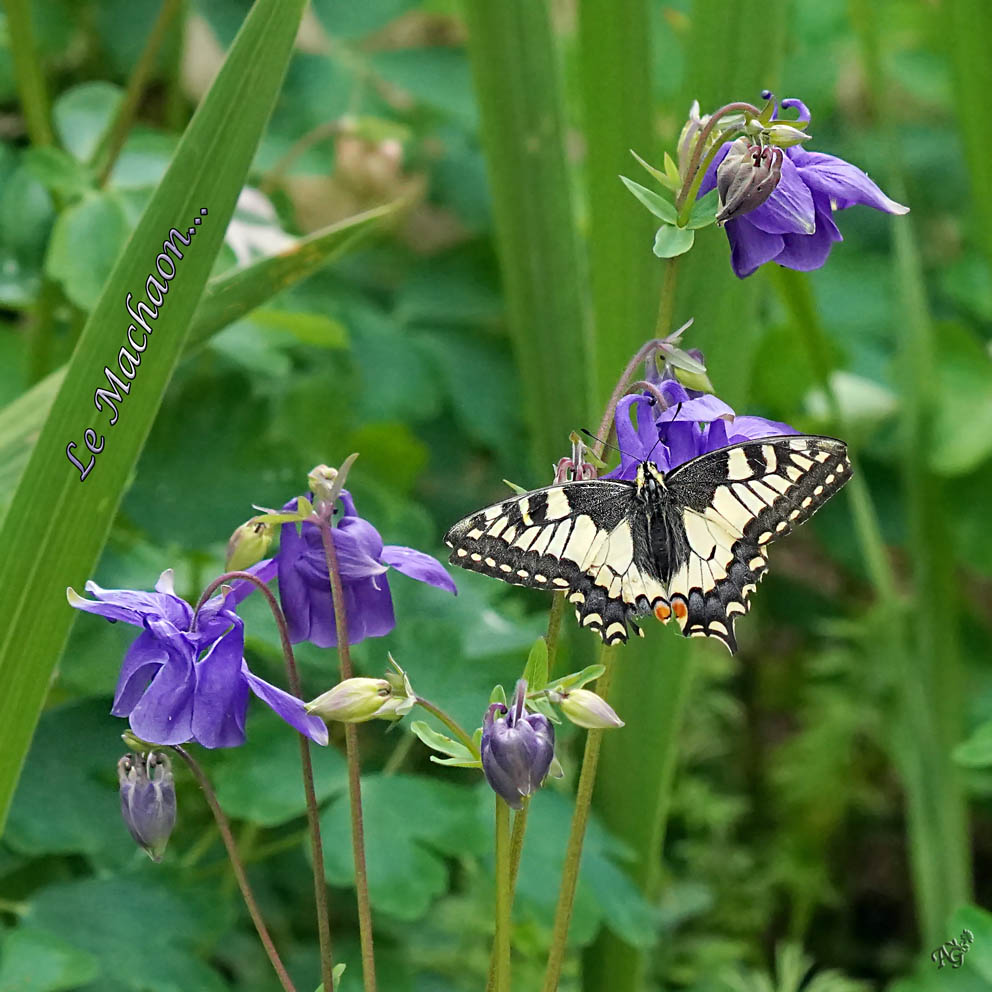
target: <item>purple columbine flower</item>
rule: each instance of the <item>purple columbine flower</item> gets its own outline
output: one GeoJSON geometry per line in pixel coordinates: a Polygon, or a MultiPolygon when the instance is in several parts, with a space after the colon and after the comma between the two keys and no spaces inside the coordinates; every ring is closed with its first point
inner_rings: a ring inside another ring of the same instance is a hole
{"type": "Polygon", "coordinates": [[[318,744],[327,744],[327,729],[322,720],[305,712],[304,702],[252,674],[243,657],[245,627],[232,608],[245,592],[244,587],[210,600],[202,608],[193,627],[193,607],[174,593],[172,570],[166,570],[158,580],[155,593],[126,590],[106,590],[89,580],[84,589],[98,598],[89,601],[68,588],[67,597],[72,607],[144,628],[124,657],[111,714],[129,718],[130,728],[141,740],[160,745],[181,744],[192,740],[208,748],[240,746],[245,740],[245,720],[249,693],[254,693],[285,721],[318,744]]]}
{"type": "Polygon", "coordinates": [[[530,796],[538,790],[547,775],[554,756],[554,730],[549,720],[541,714],[527,712],[525,706],[526,681],[519,680],[511,707],[498,703],[491,704],[485,715],[480,749],[483,770],[490,787],[514,809],[522,808],[522,797],[530,796]]]}
{"type": "Polygon", "coordinates": [[[127,754],[118,761],[119,788],[122,817],[135,842],[156,862],[161,861],[176,820],[176,797],[170,761],[165,753],[153,751],[147,753],[127,754]]]}
{"type": "Polygon", "coordinates": [[[621,399],[617,406],[615,417],[617,444],[622,453],[619,466],[602,477],[610,479],[634,480],[640,462],[651,460],[665,473],[695,457],[731,444],[768,437],[797,433],[790,425],[755,416],[736,416],[732,408],[714,395],[687,389],[674,379],[663,379],[657,385],[667,404],[661,411],[659,401],[649,393],[631,394],[621,399]],[[632,407],[636,418],[636,426],[631,420],[632,407]]]}
{"type": "MultiPolygon", "coordinates": [[[[353,499],[347,490],[341,490],[340,499],[345,513],[335,518],[334,535],[346,606],[349,642],[353,646],[368,637],[384,636],[395,628],[395,619],[386,571],[391,567],[415,579],[456,594],[454,583],[442,565],[432,557],[409,547],[384,545],[377,529],[357,514],[353,499]]],[[[316,524],[304,522],[298,531],[296,522],[282,525],[279,551],[274,560],[277,568],[280,600],[288,622],[292,642],[309,641],[321,648],[336,646],[337,636],[327,563],[319,529],[316,524]]],[[[297,507],[295,498],[283,508],[291,513],[297,507]]],[[[268,574],[263,562],[261,575],[268,574]]]]}
{"type": "MultiPolygon", "coordinates": [[[[815,270],[824,264],[834,243],[843,240],[833,218],[833,212],[860,204],[893,214],[906,214],[909,208],[891,199],[859,168],[835,156],[819,152],[810,152],[799,144],[784,148],[780,179],[773,192],[756,208],[727,221],[725,228],[730,243],[732,268],[739,278],[744,278],[769,261],[800,271],[815,270]]],[[[732,146],[727,141],[721,148],[708,168],[699,190],[700,197],[717,187],[717,171],[732,146]]],[[[800,122],[809,122],[809,109],[798,98],[781,101],[782,107],[798,109],[800,122]]]]}

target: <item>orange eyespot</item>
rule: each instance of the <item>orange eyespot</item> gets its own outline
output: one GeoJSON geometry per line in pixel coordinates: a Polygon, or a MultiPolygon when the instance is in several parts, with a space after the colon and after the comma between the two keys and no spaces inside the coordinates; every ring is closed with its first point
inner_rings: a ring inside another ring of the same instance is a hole
{"type": "Polygon", "coordinates": [[[657,604],[654,609],[654,614],[658,620],[664,623],[671,617],[672,611],[668,604],[662,602],[657,604]]]}
{"type": "Polygon", "coordinates": [[[679,621],[686,619],[688,613],[688,609],[686,604],[680,600],[675,600],[672,604],[672,609],[676,617],[679,621]]]}

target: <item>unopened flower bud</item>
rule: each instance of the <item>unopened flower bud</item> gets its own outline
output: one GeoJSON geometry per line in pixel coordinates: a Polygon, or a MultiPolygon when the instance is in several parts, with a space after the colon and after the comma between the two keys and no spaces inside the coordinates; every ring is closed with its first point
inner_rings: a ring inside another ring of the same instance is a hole
{"type": "Polygon", "coordinates": [[[260,520],[252,519],[238,527],[228,541],[225,571],[238,571],[247,569],[262,560],[266,555],[277,526],[260,520]]]}
{"type": "Polygon", "coordinates": [[[780,181],[784,153],[781,149],[750,145],[746,139],[740,138],[733,142],[730,149],[717,170],[717,185],[721,207],[716,217],[716,222],[721,225],[734,218],[754,210],[766,201],[780,181]]]}
{"type": "MultiPolygon", "coordinates": [[[[305,710],[320,717],[324,720],[351,723],[365,722],[378,717],[384,705],[389,702],[393,692],[388,681],[381,679],[355,677],[343,681],[305,705],[305,710]]],[[[389,716],[390,712],[387,708],[384,716],[389,716]]]]}
{"type": "Polygon", "coordinates": [[[771,145],[782,148],[793,146],[808,140],[813,136],[804,131],[789,124],[780,122],[775,122],[762,129],[761,135],[765,142],[771,145]]]}
{"type": "Polygon", "coordinates": [[[167,756],[160,751],[136,754],[130,753],[121,758],[118,764],[122,816],[133,838],[155,863],[161,861],[176,820],[176,799],[171,765],[167,756]]]}
{"type": "Polygon", "coordinates": [[[623,722],[609,704],[593,691],[579,688],[558,694],[560,708],[567,718],[578,726],[589,729],[609,729],[625,726],[623,722]]]}
{"type": "Polygon", "coordinates": [[[538,790],[547,775],[554,756],[554,730],[549,720],[541,714],[527,712],[525,708],[526,681],[520,680],[517,685],[515,696],[509,707],[501,703],[491,703],[485,716],[480,747],[483,771],[491,788],[513,808],[521,809],[523,797],[528,797],[538,790]]]}
{"type": "Polygon", "coordinates": [[[313,468],[308,475],[308,485],[316,500],[329,501],[332,497],[332,491],[339,472],[333,467],[322,464],[313,468]]]}

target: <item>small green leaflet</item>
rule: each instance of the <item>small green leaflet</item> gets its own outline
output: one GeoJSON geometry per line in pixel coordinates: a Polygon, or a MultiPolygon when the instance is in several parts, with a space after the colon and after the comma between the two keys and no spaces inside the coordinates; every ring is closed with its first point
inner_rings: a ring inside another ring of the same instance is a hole
{"type": "Polygon", "coordinates": [[[676,257],[686,252],[692,247],[694,240],[694,231],[687,228],[680,228],[665,224],[657,230],[653,248],[654,253],[657,257],[664,258],[676,257]]]}
{"type": "MultiPolygon", "coordinates": [[[[431,754],[430,760],[435,763],[457,767],[481,767],[481,762],[464,744],[434,730],[425,721],[415,721],[411,723],[411,731],[428,747],[433,750],[449,756],[442,759],[431,754]]],[[[480,741],[482,731],[477,731],[480,741]]]]}
{"type": "Polygon", "coordinates": [[[653,214],[667,224],[675,224],[677,220],[677,214],[674,205],[660,195],[624,176],[620,176],[622,181],[630,192],[653,214]]]}

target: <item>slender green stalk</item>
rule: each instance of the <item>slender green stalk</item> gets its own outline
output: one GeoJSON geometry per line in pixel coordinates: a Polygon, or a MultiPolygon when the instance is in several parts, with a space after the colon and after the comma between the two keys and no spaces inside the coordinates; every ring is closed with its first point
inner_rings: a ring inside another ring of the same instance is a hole
{"type": "MultiPolygon", "coordinates": [[[[584,839],[589,816],[603,734],[603,730],[588,730],[576,795],[575,806],[564,862],[561,886],[552,931],[552,938],[542,992],[556,992],[560,978],[571,919],[584,839]]],[[[605,666],[604,674],[596,681],[596,692],[608,702],[614,665],[614,648],[604,645],[601,654],[601,661],[605,666]]]]}
{"type": "Polygon", "coordinates": [[[231,863],[233,871],[243,898],[260,940],[285,992],[296,991],[270,936],[251,888],[226,816],[219,803],[207,776],[199,765],[186,749],[174,744],[171,749],[180,756],[190,769],[202,790],[216,822],[231,863]]]}
{"type": "MultiPolygon", "coordinates": [[[[298,734],[309,832],[312,856],[316,914],[321,956],[322,980],[329,989],[333,970],[332,943],[322,840],[309,740],[302,734],[298,734]]],[[[277,600],[265,583],[252,573],[245,571],[232,571],[218,577],[206,587],[197,604],[192,623],[195,628],[197,613],[219,587],[234,580],[249,581],[260,591],[268,604],[278,629],[291,692],[299,699],[304,699],[286,619],[277,600]]]]}
{"type": "Polygon", "coordinates": [[[511,927],[510,912],[512,900],[511,888],[509,806],[498,794],[495,798],[495,873],[496,909],[494,947],[496,981],[495,986],[496,992],[510,992],[510,931],[511,927]]]}
{"type": "Polygon", "coordinates": [[[550,678],[556,661],[566,597],[566,592],[556,592],[553,597],[552,605],[549,612],[548,626],[545,638],[548,654],[548,673],[550,678]]]}
{"type": "MultiPolygon", "coordinates": [[[[361,792],[359,749],[356,724],[345,723],[346,754],[348,771],[353,853],[365,992],[376,992],[376,981],[372,919],[368,888],[361,792]]],[[[353,678],[345,601],[331,522],[318,514],[312,519],[319,527],[328,567],[334,610],[341,679],[353,678]]]]}
{"type": "Polygon", "coordinates": [[[54,139],[50,121],[50,111],[39,47],[35,38],[31,18],[31,5],[29,0],[4,0],[4,7],[6,11],[9,48],[13,58],[15,80],[29,138],[34,146],[51,145],[54,139]]]}
{"type": "Polygon", "coordinates": [[[100,142],[92,157],[91,163],[97,170],[97,184],[101,187],[105,185],[127,136],[159,51],[173,19],[182,7],[184,0],[163,0],[159,13],[146,41],[145,46],[129,77],[123,99],[111,126],[100,142]]]}

